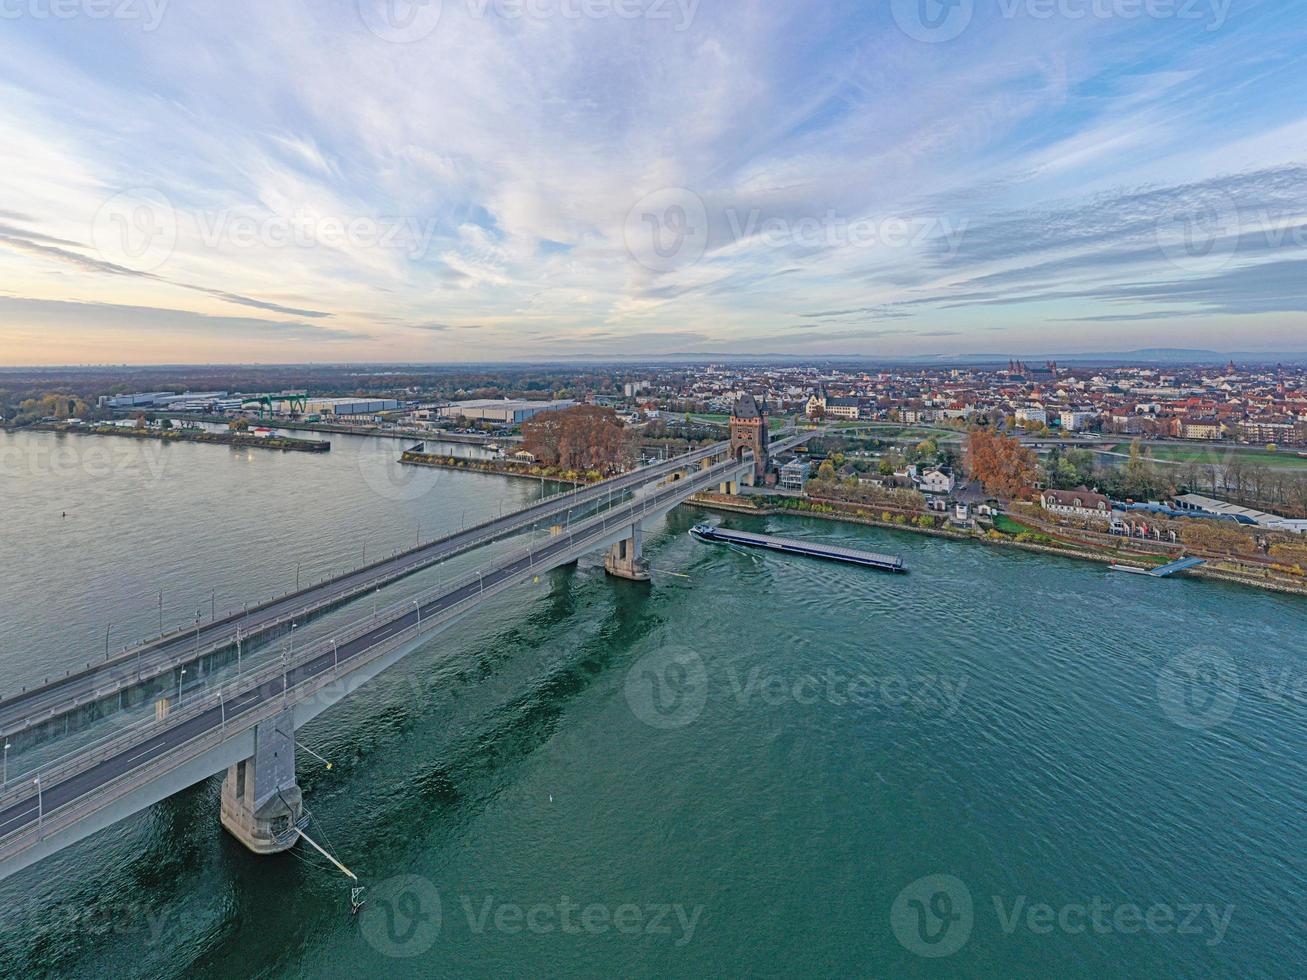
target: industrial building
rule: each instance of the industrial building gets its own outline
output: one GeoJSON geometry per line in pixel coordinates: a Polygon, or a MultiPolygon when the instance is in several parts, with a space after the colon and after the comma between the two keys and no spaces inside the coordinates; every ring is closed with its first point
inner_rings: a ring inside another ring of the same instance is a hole
{"type": "Polygon", "coordinates": [[[306,404],[306,413],[312,415],[331,415],[340,416],[373,415],[382,412],[400,409],[400,402],[394,399],[376,398],[356,398],[331,398],[309,399],[306,404]]]}
{"type": "Polygon", "coordinates": [[[1209,515],[1234,518],[1243,523],[1250,521],[1269,530],[1300,534],[1307,533],[1307,520],[1288,518],[1283,516],[1265,512],[1194,493],[1189,493],[1175,497],[1175,506],[1182,511],[1195,512],[1209,515]]]}
{"type": "Polygon", "coordinates": [[[478,400],[459,402],[439,408],[440,417],[446,418],[497,423],[507,425],[519,424],[542,412],[575,407],[576,402],[568,399],[545,401],[505,400],[478,400]]]}

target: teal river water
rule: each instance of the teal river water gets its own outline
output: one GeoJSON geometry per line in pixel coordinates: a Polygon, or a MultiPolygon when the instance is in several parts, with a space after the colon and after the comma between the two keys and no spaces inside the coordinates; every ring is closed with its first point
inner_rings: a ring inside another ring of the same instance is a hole
{"type": "MultiPolygon", "coordinates": [[[[363,877],[372,899],[358,918],[349,916],[347,881],[307,848],[275,858],[251,857],[218,828],[218,778],[207,781],[0,885],[0,977],[974,976],[1109,977],[1302,976],[1307,946],[1307,600],[1197,581],[1151,581],[1068,560],[800,518],[714,518],[729,524],[902,554],[913,573],[898,578],[827,563],[700,544],[683,533],[707,513],[683,507],[648,534],[655,579],[651,589],[606,579],[597,556],[506,594],[301,730],[300,739],[334,766],[300,755],[301,782],[320,839],[363,877]]],[[[96,657],[137,638],[165,623],[171,626],[293,586],[373,556],[531,500],[552,487],[469,473],[399,468],[397,442],[336,436],[328,457],[30,433],[0,437],[0,691],[96,657]]],[[[390,589],[392,597],[431,583],[440,571],[390,589]]]]}

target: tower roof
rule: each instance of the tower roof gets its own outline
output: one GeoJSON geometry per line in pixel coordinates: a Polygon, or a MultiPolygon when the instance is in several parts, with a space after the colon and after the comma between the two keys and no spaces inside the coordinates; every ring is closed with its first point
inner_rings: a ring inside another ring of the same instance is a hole
{"type": "Polygon", "coordinates": [[[741,419],[750,419],[761,418],[767,411],[767,406],[765,400],[760,405],[756,398],[750,393],[745,393],[735,401],[732,412],[733,417],[741,419]]]}

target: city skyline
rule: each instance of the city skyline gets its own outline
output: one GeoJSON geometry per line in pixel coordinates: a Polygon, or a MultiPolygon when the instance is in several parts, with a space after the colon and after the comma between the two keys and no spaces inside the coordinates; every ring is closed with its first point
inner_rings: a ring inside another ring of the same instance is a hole
{"type": "Polygon", "coordinates": [[[10,150],[0,217],[0,365],[96,363],[491,362],[692,354],[902,357],[1116,352],[1156,347],[1298,352],[1307,302],[1307,117],[1301,109],[1303,12],[1252,0],[1195,4],[1061,3],[792,5],[783,10],[685,2],[331,4],[320,10],[127,1],[103,17],[74,6],[65,18],[34,2],[5,12],[0,130],[10,150]],[[250,28],[227,38],[231,16],[250,28]]]}

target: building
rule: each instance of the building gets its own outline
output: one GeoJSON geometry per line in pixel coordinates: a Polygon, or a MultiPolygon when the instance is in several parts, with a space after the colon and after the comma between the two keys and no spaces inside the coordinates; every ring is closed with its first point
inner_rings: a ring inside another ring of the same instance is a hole
{"type": "Polygon", "coordinates": [[[838,398],[827,398],[824,409],[826,417],[855,421],[859,419],[861,410],[859,398],[849,397],[840,397],[838,398]]]}
{"type": "Polygon", "coordinates": [[[569,399],[545,401],[510,400],[488,400],[460,401],[440,408],[437,412],[444,418],[496,423],[504,425],[517,425],[543,412],[573,408],[578,403],[569,399]]]}
{"type": "Polygon", "coordinates": [[[1042,426],[1046,426],[1048,422],[1047,411],[1043,406],[1037,405],[1020,406],[1015,413],[1015,417],[1019,423],[1035,424],[1042,426]]]}
{"type": "Polygon", "coordinates": [[[1040,502],[1044,509],[1060,516],[1071,516],[1085,518],[1109,519],[1111,515],[1111,503],[1108,497],[1082,486],[1076,490],[1066,491],[1049,489],[1041,493],[1040,502]]]}
{"type": "Polygon", "coordinates": [[[783,489],[797,491],[802,491],[811,474],[811,463],[801,460],[795,460],[781,467],[779,473],[779,486],[783,489]]]}
{"type": "Polygon", "coordinates": [[[324,398],[320,399],[305,400],[305,414],[318,415],[350,416],[363,415],[374,415],[380,412],[397,410],[400,406],[399,401],[393,399],[375,398],[324,398]]]}
{"type": "Polygon", "coordinates": [[[99,406],[116,409],[140,407],[151,407],[161,403],[165,399],[176,396],[176,392],[144,392],[117,396],[101,396],[98,401],[99,406]]]}
{"type": "Polygon", "coordinates": [[[1090,410],[1078,408],[1067,408],[1060,411],[1059,419],[1061,428],[1065,431],[1082,431],[1091,427],[1097,419],[1097,413],[1090,410]]]}
{"type": "Polygon", "coordinates": [[[1198,494],[1191,493],[1178,496],[1174,501],[1176,508],[1182,511],[1201,513],[1215,517],[1232,518],[1243,524],[1253,523],[1266,529],[1298,534],[1307,533],[1307,520],[1293,519],[1270,513],[1257,510],[1198,494]]]}
{"type": "Polygon", "coordinates": [[[753,452],[755,464],[755,485],[764,485],[770,465],[769,430],[768,405],[764,399],[760,404],[752,394],[746,393],[735,401],[730,418],[731,454],[738,459],[747,451],[753,452]]]}
{"type": "Polygon", "coordinates": [[[939,469],[933,469],[921,474],[918,483],[918,488],[922,493],[933,494],[948,494],[954,489],[955,479],[951,473],[947,473],[939,469]]]}
{"type": "Polygon", "coordinates": [[[1223,435],[1223,427],[1220,421],[1214,418],[1187,418],[1182,421],[1181,432],[1183,438],[1194,440],[1220,440],[1223,435]]]}

